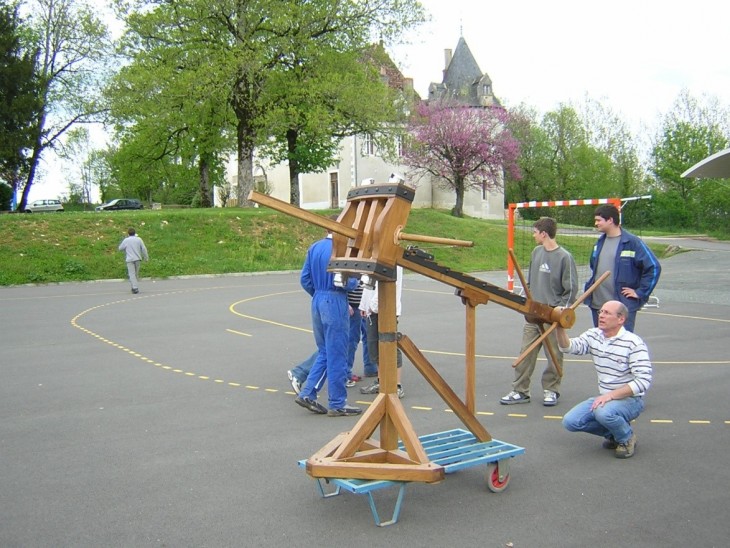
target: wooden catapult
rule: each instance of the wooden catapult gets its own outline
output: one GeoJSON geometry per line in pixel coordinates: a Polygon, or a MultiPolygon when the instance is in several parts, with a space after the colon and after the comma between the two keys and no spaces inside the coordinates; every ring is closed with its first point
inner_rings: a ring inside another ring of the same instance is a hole
{"type": "MultiPolygon", "coordinates": [[[[397,373],[396,356],[398,347],[479,442],[489,442],[493,439],[475,415],[475,390],[476,306],[492,301],[524,315],[530,321],[540,325],[542,336],[515,361],[514,366],[542,342],[552,353],[545,339],[558,325],[568,329],[575,323],[575,309],[604,278],[599,279],[571,308],[559,309],[533,301],[528,292],[522,297],[497,286],[437,264],[430,255],[417,248],[400,246],[403,241],[472,246],[473,242],[403,233],[416,190],[402,184],[380,184],[360,187],[349,191],[346,206],[335,221],[304,210],[263,194],[251,192],[248,199],[333,232],[333,254],[327,270],[354,276],[367,275],[377,281],[379,304],[379,393],[351,431],[339,435],[306,461],[306,472],[314,478],[344,478],[406,482],[415,481],[431,483],[444,480],[445,466],[431,460],[413,427],[397,394],[397,373]],[[461,399],[428,361],[409,337],[397,332],[395,280],[397,265],[453,287],[466,309],[465,370],[465,401],[461,399]],[[379,428],[379,440],[372,437],[379,428]],[[546,330],[542,324],[551,324],[546,330]]],[[[506,483],[506,474],[497,473],[494,480],[506,483]]]]}

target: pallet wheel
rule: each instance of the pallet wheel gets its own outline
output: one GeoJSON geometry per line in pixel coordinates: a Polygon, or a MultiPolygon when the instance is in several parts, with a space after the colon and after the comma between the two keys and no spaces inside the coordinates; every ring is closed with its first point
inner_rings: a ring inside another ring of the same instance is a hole
{"type": "Polygon", "coordinates": [[[510,477],[509,473],[504,474],[500,481],[500,476],[499,467],[497,462],[488,463],[486,476],[487,486],[491,492],[498,493],[505,490],[509,483],[510,477]]]}

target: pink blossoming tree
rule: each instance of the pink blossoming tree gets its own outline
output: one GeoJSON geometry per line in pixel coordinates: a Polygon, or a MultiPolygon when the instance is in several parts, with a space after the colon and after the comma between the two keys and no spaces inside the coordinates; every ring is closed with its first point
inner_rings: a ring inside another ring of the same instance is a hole
{"type": "Polygon", "coordinates": [[[502,186],[505,172],[515,179],[520,178],[517,160],[519,153],[519,144],[506,126],[510,116],[502,107],[471,107],[441,102],[427,104],[421,103],[408,128],[409,137],[404,150],[404,163],[410,167],[409,173],[416,181],[427,175],[431,177],[433,184],[455,191],[456,201],[451,214],[462,218],[465,192],[471,188],[493,190],[502,186]]]}

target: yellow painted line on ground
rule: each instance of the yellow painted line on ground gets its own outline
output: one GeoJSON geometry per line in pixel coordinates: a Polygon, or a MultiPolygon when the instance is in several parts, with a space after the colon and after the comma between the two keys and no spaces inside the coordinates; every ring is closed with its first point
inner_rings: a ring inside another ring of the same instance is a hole
{"type": "MultiPolygon", "coordinates": [[[[421,352],[425,354],[432,354],[436,355],[449,356],[464,357],[465,353],[461,352],[439,351],[435,350],[421,349],[421,352]]],[[[475,354],[475,358],[495,359],[514,360],[515,357],[506,356],[490,355],[475,354]]]]}
{"type": "MultiPolygon", "coordinates": [[[[98,306],[81,313],[71,320],[71,324],[75,327],[99,340],[163,369],[203,380],[211,380],[210,377],[173,368],[153,360],[122,345],[101,336],[77,324],[76,320],[88,312],[102,307],[98,306]]],[[[230,311],[239,316],[270,324],[310,333],[311,329],[305,329],[239,313],[233,309],[238,304],[273,296],[298,293],[297,290],[264,295],[236,302],[229,307],[230,311]]],[[[712,361],[653,361],[654,364],[679,365],[697,365],[718,364],[725,365],[730,364],[730,360],[716,360],[712,361]]],[[[656,315],[729,323],[730,320],[692,316],[685,316],[661,313],[648,313],[656,315]]],[[[464,352],[452,352],[432,350],[422,350],[422,352],[439,355],[464,357],[464,352]]],[[[668,419],[650,419],[649,422],[653,424],[674,424],[676,420],[668,419]]],[[[513,360],[513,356],[480,355],[475,357],[494,359],[504,359],[513,360]]],[[[226,381],[222,379],[215,379],[214,382],[221,384],[226,384],[232,387],[241,387],[240,383],[226,381]]],[[[693,419],[687,423],[698,425],[711,425],[713,421],[693,419]]],[[[412,410],[427,411],[433,411],[434,407],[420,406],[410,406],[412,410]]],[[[528,414],[508,413],[506,417],[517,418],[528,418],[528,414]]],[[[231,333],[252,338],[251,334],[230,329],[225,329],[231,333]]],[[[544,420],[562,420],[563,416],[543,415],[544,420]]],[[[494,416],[496,412],[476,411],[475,415],[494,416]]],[[[266,393],[279,393],[281,389],[271,388],[263,388],[266,393]]],[[[369,406],[374,402],[357,400],[358,404],[369,406]]],[[[245,385],[246,389],[259,390],[260,386],[245,385]]],[[[590,360],[568,359],[572,362],[590,362],[590,360]]],[[[282,391],[288,395],[297,395],[292,391],[282,391]]],[[[453,413],[453,409],[445,409],[444,412],[453,413]]],[[[723,424],[730,425],[730,420],[724,420],[723,424]]],[[[122,303],[127,301],[118,301],[122,303]]]]}
{"type": "Polygon", "coordinates": [[[706,321],[726,323],[730,323],[730,320],[726,319],[714,318],[704,317],[685,315],[672,314],[656,312],[648,312],[642,311],[642,314],[670,317],[677,318],[692,319],[706,321]]]}
{"type": "Polygon", "coordinates": [[[237,312],[235,309],[236,305],[254,301],[260,299],[283,295],[287,295],[295,293],[300,293],[300,291],[288,291],[286,292],[280,292],[257,296],[235,302],[229,306],[229,311],[234,314],[244,318],[268,324],[308,333],[312,333],[312,330],[278,322],[237,312]]]}
{"type": "Polygon", "coordinates": [[[226,329],[226,331],[230,333],[239,335],[243,336],[252,337],[252,335],[247,333],[242,332],[231,329],[226,329]]]}

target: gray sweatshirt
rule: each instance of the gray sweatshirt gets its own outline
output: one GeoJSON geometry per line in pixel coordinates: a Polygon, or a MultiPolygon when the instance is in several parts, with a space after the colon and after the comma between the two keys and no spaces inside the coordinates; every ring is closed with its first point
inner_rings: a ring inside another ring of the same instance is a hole
{"type": "Polygon", "coordinates": [[[143,241],[139,236],[135,235],[136,236],[129,236],[124,239],[119,246],[119,250],[126,252],[126,262],[132,262],[144,260],[148,260],[149,259],[147,250],[143,241]]]}

